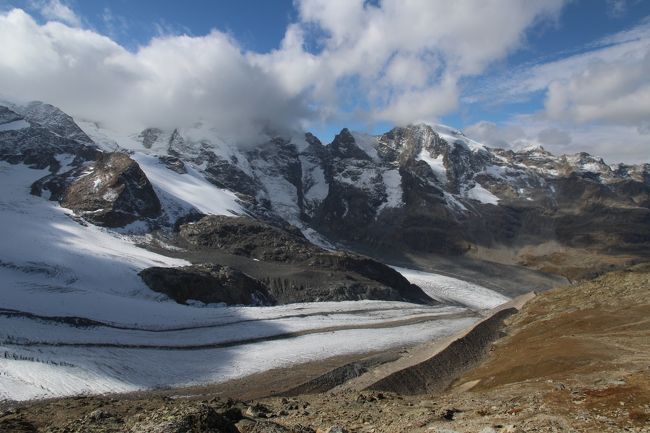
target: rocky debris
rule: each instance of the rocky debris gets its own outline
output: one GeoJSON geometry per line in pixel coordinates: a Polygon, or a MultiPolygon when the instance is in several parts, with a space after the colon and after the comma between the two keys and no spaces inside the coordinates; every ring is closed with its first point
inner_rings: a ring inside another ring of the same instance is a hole
{"type": "Polygon", "coordinates": [[[240,433],[296,433],[295,430],[273,422],[269,421],[258,421],[254,422],[250,420],[246,419],[238,423],[237,427],[240,433]]]}
{"type": "Polygon", "coordinates": [[[9,419],[0,419],[0,432],[23,433],[36,433],[39,431],[34,424],[25,420],[15,419],[7,418],[9,419]]]}
{"type": "Polygon", "coordinates": [[[440,415],[442,419],[449,421],[453,421],[457,413],[463,412],[461,410],[453,408],[450,409],[446,409],[442,410],[441,415],[440,415]]]}
{"type": "Polygon", "coordinates": [[[139,423],[132,427],[131,432],[136,433],[239,433],[233,422],[217,412],[214,408],[206,404],[201,404],[197,407],[191,407],[185,410],[179,409],[169,411],[172,413],[155,413],[149,420],[139,423]]]}
{"type": "Polygon", "coordinates": [[[483,358],[490,348],[491,343],[499,338],[503,323],[506,318],[517,312],[516,308],[508,308],[499,311],[479,323],[463,336],[454,341],[437,354],[422,362],[395,372],[378,380],[367,388],[372,390],[396,392],[405,395],[432,393],[438,393],[443,391],[461,374],[478,364],[483,358]]]}
{"type": "Polygon", "coordinates": [[[63,205],[94,224],[109,227],[122,227],[135,221],[159,217],[161,210],[161,206],[151,184],[137,163],[124,153],[100,153],[94,162],[87,163],[78,168],[59,175],[50,175],[36,182],[32,187],[32,193],[40,195],[44,191],[50,191],[50,199],[59,201],[63,205]]]}
{"type": "Polygon", "coordinates": [[[345,428],[339,425],[334,425],[323,429],[319,429],[315,432],[317,433],[349,433],[349,431],[345,428]]]}
{"type": "MultiPolygon", "coordinates": [[[[229,399],[216,398],[199,400],[183,398],[173,399],[163,396],[158,396],[151,398],[134,396],[129,399],[121,399],[119,395],[109,399],[102,397],[76,397],[48,402],[35,402],[34,412],[30,408],[10,414],[0,415],[0,432],[23,433],[155,433],[316,433],[312,427],[297,423],[274,422],[263,417],[251,416],[243,416],[241,412],[249,412],[250,407],[266,407],[258,403],[251,404],[229,399]]],[[[269,417],[274,414],[268,412],[269,417]]]]}
{"type": "MultiPolygon", "coordinates": [[[[352,379],[360,376],[374,368],[385,363],[395,361],[398,357],[393,354],[381,354],[347,364],[332,370],[322,375],[303,384],[284,392],[283,395],[294,396],[305,394],[322,393],[330,390],[352,379]]],[[[376,398],[383,399],[384,394],[380,392],[376,398]]],[[[290,410],[293,407],[289,406],[290,410]]]]}
{"type": "Polygon", "coordinates": [[[271,410],[265,405],[259,403],[255,403],[250,406],[246,409],[245,415],[249,417],[258,418],[268,418],[271,412],[271,410]]]}
{"type": "Polygon", "coordinates": [[[142,270],[139,274],[148,287],[157,292],[165,294],[177,302],[185,304],[192,300],[207,303],[225,303],[231,305],[272,305],[276,303],[265,284],[233,268],[214,264],[202,264],[173,268],[153,267],[142,270]]]}

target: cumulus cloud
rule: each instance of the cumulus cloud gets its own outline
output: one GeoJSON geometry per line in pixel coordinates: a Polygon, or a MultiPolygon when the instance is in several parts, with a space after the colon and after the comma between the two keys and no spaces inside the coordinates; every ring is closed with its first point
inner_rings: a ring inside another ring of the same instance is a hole
{"type": "MultiPolygon", "coordinates": [[[[480,73],[493,62],[503,58],[524,44],[527,29],[541,20],[554,19],[566,0],[460,0],[452,2],[432,2],[428,0],[384,0],[375,5],[363,0],[297,0],[298,20],[287,27],[283,41],[277,49],[267,53],[246,52],[227,34],[214,30],[207,35],[194,37],[163,33],[135,51],[130,51],[106,36],[80,26],[81,20],[62,0],[34,0],[47,23],[41,25],[19,8],[0,15],[0,38],[3,42],[3,55],[0,59],[0,95],[11,98],[38,99],[53,103],[75,115],[94,119],[120,127],[173,126],[203,120],[234,135],[245,130],[280,130],[299,127],[316,114],[322,121],[346,114],[351,121],[404,123],[435,120],[438,116],[457,110],[460,92],[458,80],[480,73]],[[307,41],[315,42],[319,49],[313,52],[306,49],[307,41]]],[[[104,19],[108,33],[116,37],[115,17],[106,9],[104,19]]]]}
{"type": "Polygon", "coordinates": [[[496,76],[489,76],[477,81],[467,89],[468,94],[463,99],[464,103],[485,102],[507,103],[527,100],[531,94],[538,92],[546,92],[552,82],[567,82],[597,64],[618,64],[625,65],[641,61],[646,55],[650,49],[650,21],[646,20],[631,28],[596,40],[572,52],[562,53],[561,58],[550,61],[545,58],[515,67],[496,76]]]}
{"type": "Polygon", "coordinates": [[[276,131],[296,127],[295,123],[309,114],[301,98],[288,94],[275,78],[250,62],[235,41],[217,30],[203,37],[180,36],[156,38],[133,53],[106,37],[89,30],[74,28],[58,22],[51,22],[41,25],[22,10],[16,9],[0,16],[0,38],[3,42],[3,54],[0,58],[0,94],[9,99],[40,99],[57,105],[74,115],[104,122],[115,128],[133,130],[150,126],[173,127],[204,121],[235,138],[267,130],[276,131]]]}
{"type": "Polygon", "coordinates": [[[553,81],[549,86],[545,106],[547,114],[553,119],[570,118],[580,123],[599,121],[615,124],[639,127],[650,118],[650,43],[645,49],[642,57],[632,52],[614,62],[595,61],[579,73],[564,81],[553,81]]]}
{"type": "Polygon", "coordinates": [[[33,0],[32,3],[33,7],[36,8],[43,17],[48,20],[59,21],[77,27],[81,25],[81,20],[73,10],[66,4],[58,0],[33,0]]]}
{"type": "Polygon", "coordinates": [[[338,104],[360,110],[367,120],[389,121],[399,123],[433,120],[456,109],[459,95],[458,83],[464,77],[480,74],[490,64],[505,57],[524,43],[527,28],[541,20],[554,18],[562,8],[565,0],[499,0],[436,2],[425,0],[383,0],[377,5],[361,0],[298,0],[299,21],[288,28],[282,48],[268,55],[253,56],[256,63],[279,76],[285,87],[294,92],[307,90],[325,111],[338,104]],[[317,54],[308,53],[304,48],[306,36],[320,35],[318,45],[323,49],[317,54]],[[347,84],[353,82],[356,91],[350,92],[347,84]]]}
{"type": "Polygon", "coordinates": [[[524,145],[529,144],[529,139],[523,128],[519,126],[510,124],[498,125],[496,123],[487,121],[481,121],[464,129],[465,134],[470,137],[491,147],[506,148],[516,148],[524,145]]]}
{"type": "Polygon", "coordinates": [[[557,155],[566,154],[572,154],[585,151],[597,156],[602,157],[609,163],[623,162],[637,164],[641,161],[648,161],[648,136],[636,128],[630,126],[606,124],[592,124],[576,125],[571,123],[551,120],[540,114],[533,115],[518,115],[500,124],[485,121],[479,122],[464,129],[465,135],[494,147],[519,149],[532,145],[541,145],[547,150],[557,155]]]}
{"type": "Polygon", "coordinates": [[[626,30],[606,36],[587,45],[574,52],[566,53],[559,60],[534,62],[515,68],[509,73],[477,81],[460,100],[464,103],[499,104],[527,101],[535,94],[544,94],[544,104],[540,111],[527,116],[516,115],[499,125],[494,124],[489,128],[479,128],[481,123],[470,126],[469,130],[494,145],[500,141],[502,145],[513,140],[512,136],[502,134],[515,125],[525,131],[523,138],[559,153],[585,151],[602,156],[611,161],[625,161],[630,162],[647,161],[649,145],[648,134],[650,130],[650,44],[650,21],[644,20],[640,24],[626,30]]]}

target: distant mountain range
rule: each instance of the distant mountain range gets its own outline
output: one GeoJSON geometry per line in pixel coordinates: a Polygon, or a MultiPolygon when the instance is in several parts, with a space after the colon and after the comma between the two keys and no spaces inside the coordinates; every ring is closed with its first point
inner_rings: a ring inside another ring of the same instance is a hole
{"type": "Polygon", "coordinates": [[[588,274],[596,266],[620,264],[650,255],[650,164],[612,165],[586,153],[555,156],[538,146],[515,150],[488,147],[447,126],[418,124],[395,128],[377,137],[343,130],[326,146],[310,133],[292,137],[277,137],[242,147],[221,139],[218,132],[199,122],[191,128],[166,129],[150,128],[128,135],[118,134],[89,121],[77,121],[49,104],[35,102],[22,106],[8,104],[0,109],[0,159],[50,171],[32,186],[32,192],[57,201],[91,223],[113,227],[138,224],[141,230],[178,226],[179,222],[205,214],[244,215],[278,227],[295,226],[309,241],[333,250],[343,247],[376,255],[425,254],[463,255],[509,264],[519,264],[576,278],[588,274]],[[112,190],[115,176],[127,179],[112,190]]]}

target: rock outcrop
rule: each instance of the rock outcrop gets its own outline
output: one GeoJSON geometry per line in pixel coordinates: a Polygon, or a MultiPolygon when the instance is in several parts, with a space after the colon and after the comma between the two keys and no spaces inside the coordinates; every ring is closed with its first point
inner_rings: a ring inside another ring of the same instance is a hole
{"type": "Polygon", "coordinates": [[[265,285],[259,281],[235,269],[225,266],[209,264],[173,268],[153,267],[142,270],[139,274],[148,287],[157,292],[163,293],[179,303],[186,303],[191,300],[199,301],[207,304],[212,303],[221,303],[241,305],[274,305],[275,301],[265,285]]]}
{"type": "Polygon", "coordinates": [[[61,174],[48,176],[36,182],[32,188],[33,193],[39,194],[46,190],[50,192],[50,198],[59,201],[61,205],[70,209],[93,224],[109,227],[122,227],[139,220],[154,218],[160,215],[161,207],[159,200],[151,184],[137,163],[126,154],[118,153],[99,153],[95,161],[84,164],[78,168],[61,174]]]}
{"type": "Polygon", "coordinates": [[[239,266],[250,268],[247,272],[264,282],[279,303],[373,299],[403,301],[431,304],[433,300],[424,294],[420,288],[408,282],[401,274],[389,267],[370,258],[350,253],[327,251],[310,243],[300,232],[291,226],[280,227],[246,217],[231,217],[211,215],[180,226],[179,235],[182,241],[180,245],[196,252],[207,254],[213,251],[241,257],[249,260],[239,260],[239,266]]]}

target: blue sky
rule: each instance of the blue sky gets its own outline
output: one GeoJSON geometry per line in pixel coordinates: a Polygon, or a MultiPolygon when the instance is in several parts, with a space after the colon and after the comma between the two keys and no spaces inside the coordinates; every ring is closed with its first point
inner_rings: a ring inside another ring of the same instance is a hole
{"type": "MultiPolygon", "coordinates": [[[[197,94],[206,95],[195,104],[217,118],[232,106],[239,88],[244,101],[235,118],[241,118],[246,107],[267,125],[298,123],[327,141],[344,126],[375,133],[384,131],[397,124],[422,121],[447,123],[493,145],[538,142],[559,151],[581,148],[622,160],[650,156],[649,78],[643,76],[650,58],[650,0],[457,1],[458,5],[431,1],[404,3],[388,0],[369,3],[358,0],[189,1],[117,0],[0,0],[0,11],[6,15],[8,30],[30,25],[47,35],[50,50],[66,59],[79,55],[76,64],[90,61],[85,70],[103,68],[106,63],[80,50],[88,48],[69,48],[65,55],[52,40],[65,37],[47,29],[47,22],[59,22],[99,44],[93,36],[105,36],[120,49],[101,45],[108,59],[123,50],[147,65],[164,58],[176,63],[191,61],[190,49],[198,60],[214,48],[214,59],[206,58],[205,75],[189,73],[185,88],[177,75],[161,78],[177,106],[196,101],[197,94]],[[628,148],[623,151],[609,143],[615,136],[626,141],[628,148]],[[16,7],[25,12],[32,24],[10,15],[16,7]],[[590,86],[597,94],[602,86],[602,102],[588,95],[590,86]],[[540,137],[558,137],[554,142],[540,142],[540,137]],[[231,71],[232,65],[241,63],[243,71],[231,71]],[[268,104],[273,114],[256,108],[268,104]],[[220,79],[224,67],[232,74],[220,79]],[[611,84],[611,77],[619,77],[620,82],[611,84]],[[253,95],[266,95],[261,102],[253,95]]],[[[80,97],[71,98],[47,89],[39,99],[51,99],[72,111],[82,110],[113,120],[116,110],[104,112],[80,97]]],[[[169,111],[143,118],[141,122],[171,122],[178,113],[169,111]]],[[[133,79],[140,92],[145,78],[133,79]]],[[[132,92],[117,85],[115,94],[132,92]]],[[[30,90],[35,87],[24,81],[18,85],[30,90]]],[[[110,97],[97,90],[97,99],[110,97]]],[[[0,93],[13,96],[0,86],[0,93]]],[[[124,69],[138,69],[133,63],[124,69]]],[[[5,67],[17,68],[18,62],[5,67]]]]}

